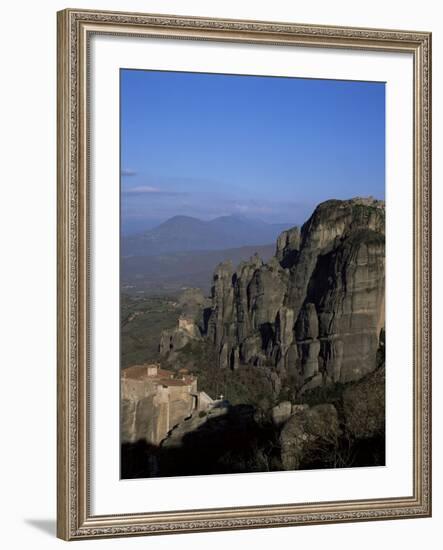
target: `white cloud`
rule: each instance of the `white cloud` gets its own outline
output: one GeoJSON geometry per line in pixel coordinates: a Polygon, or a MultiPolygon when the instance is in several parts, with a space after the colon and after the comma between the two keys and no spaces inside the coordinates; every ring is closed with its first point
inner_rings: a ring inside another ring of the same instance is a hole
{"type": "Polygon", "coordinates": [[[130,187],[123,190],[123,193],[127,195],[146,195],[167,196],[175,196],[185,194],[180,192],[167,190],[151,186],[138,186],[134,187],[130,187]]]}

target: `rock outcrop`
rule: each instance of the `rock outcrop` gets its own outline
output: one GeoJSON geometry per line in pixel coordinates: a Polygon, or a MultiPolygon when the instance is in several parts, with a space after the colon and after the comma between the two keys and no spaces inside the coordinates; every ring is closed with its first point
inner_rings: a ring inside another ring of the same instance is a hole
{"type": "Polygon", "coordinates": [[[184,316],[181,316],[178,321],[178,326],[172,329],[162,331],[159,346],[159,351],[161,356],[164,356],[173,351],[178,351],[185,347],[189,342],[200,339],[200,330],[192,318],[188,318],[184,316]]]}
{"type": "Polygon", "coordinates": [[[355,438],[360,439],[372,438],[380,435],[384,435],[385,431],[385,368],[381,367],[372,372],[363,379],[353,384],[346,388],[343,394],[343,410],[346,430],[355,438]]]}
{"type": "Polygon", "coordinates": [[[230,263],[221,263],[214,272],[211,307],[203,330],[203,336],[209,339],[215,347],[219,367],[237,369],[246,364],[272,368],[281,380],[291,376],[300,392],[325,384],[358,380],[375,369],[380,336],[384,325],[385,261],[385,213],[384,202],[369,198],[356,198],[347,201],[331,200],[320,204],[302,228],[294,228],[283,232],[278,239],[275,256],[265,264],[257,255],[249,261],[241,263],[235,271],[230,263]]]}
{"type": "Polygon", "coordinates": [[[283,401],[278,404],[272,408],[271,413],[271,417],[272,421],[275,426],[280,426],[290,418],[292,413],[292,405],[290,401],[283,401]]]}
{"type": "Polygon", "coordinates": [[[288,470],[298,470],[304,462],[309,462],[319,458],[319,453],[328,453],[330,449],[336,448],[338,444],[338,439],[341,433],[337,411],[332,404],[321,404],[313,407],[305,406],[300,407],[289,419],[283,427],[280,435],[281,457],[283,469],[288,470]]]}
{"type": "Polygon", "coordinates": [[[179,318],[177,326],[171,329],[167,329],[162,331],[159,344],[160,357],[164,357],[172,352],[176,352],[184,348],[188,343],[201,339],[201,328],[197,322],[205,305],[207,305],[207,300],[199,289],[191,289],[184,290],[179,299],[179,306],[181,309],[181,314],[179,318]]]}
{"type": "Polygon", "coordinates": [[[193,434],[198,430],[202,428],[206,423],[211,421],[220,416],[227,415],[229,411],[229,404],[220,403],[214,402],[213,406],[207,411],[194,412],[190,417],[179,424],[174,428],[162,442],[162,448],[169,448],[180,447],[184,445],[184,440],[189,434],[193,434]]]}

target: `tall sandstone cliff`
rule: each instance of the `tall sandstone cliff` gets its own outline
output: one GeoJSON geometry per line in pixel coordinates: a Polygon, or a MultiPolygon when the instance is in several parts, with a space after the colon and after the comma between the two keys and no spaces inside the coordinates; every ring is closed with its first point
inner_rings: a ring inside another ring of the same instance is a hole
{"type": "Polygon", "coordinates": [[[215,347],[219,367],[235,369],[245,364],[271,367],[281,380],[289,376],[301,391],[325,384],[357,380],[375,369],[380,336],[384,327],[385,265],[385,202],[367,198],[357,198],[346,201],[332,200],[320,204],[301,229],[296,227],[282,233],[278,238],[275,256],[265,264],[258,256],[240,264],[235,272],[229,263],[220,263],[213,276],[212,303],[204,331],[206,336],[215,347]]]}

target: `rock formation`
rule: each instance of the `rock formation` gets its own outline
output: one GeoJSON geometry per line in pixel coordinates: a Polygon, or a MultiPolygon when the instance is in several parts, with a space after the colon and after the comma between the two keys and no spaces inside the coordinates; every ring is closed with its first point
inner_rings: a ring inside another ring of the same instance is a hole
{"type": "Polygon", "coordinates": [[[275,426],[279,426],[286,422],[291,416],[292,412],[292,408],[293,406],[290,401],[283,401],[274,406],[271,410],[271,417],[272,421],[275,426]]]}
{"type": "Polygon", "coordinates": [[[197,321],[203,308],[207,301],[199,289],[186,289],[179,298],[179,305],[182,311],[176,327],[162,331],[159,346],[160,356],[166,356],[172,352],[176,352],[180,350],[190,342],[201,339],[201,331],[197,321]]]}
{"type": "Polygon", "coordinates": [[[184,315],[181,315],[178,321],[178,326],[172,329],[162,331],[160,340],[159,349],[160,355],[164,356],[173,351],[178,351],[184,347],[191,341],[200,339],[200,331],[194,320],[184,315]]]}
{"type": "Polygon", "coordinates": [[[355,438],[361,439],[375,437],[385,433],[385,368],[383,366],[368,374],[365,378],[346,388],[343,394],[343,412],[345,420],[345,426],[348,432],[355,438]]]}
{"type": "Polygon", "coordinates": [[[283,232],[278,239],[275,257],[265,263],[256,255],[250,261],[241,263],[235,271],[230,263],[222,263],[216,268],[213,279],[212,302],[203,333],[214,345],[220,368],[238,369],[245,364],[268,367],[282,380],[290,376],[301,392],[324,384],[357,380],[376,368],[376,357],[381,332],[384,327],[385,259],[385,213],[384,202],[369,198],[357,198],[345,201],[330,200],[320,204],[302,228],[294,228],[283,232]]]}
{"type": "Polygon", "coordinates": [[[281,457],[283,469],[288,470],[294,470],[299,469],[303,461],[309,461],[314,457],[318,458],[319,453],[328,453],[330,448],[336,448],[338,444],[338,439],[341,433],[337,411],[332,404],[320,404],[313,407],[306,406],[301,406],[290,418],[286,423],[283,428],[280,435],[281,457]]]}

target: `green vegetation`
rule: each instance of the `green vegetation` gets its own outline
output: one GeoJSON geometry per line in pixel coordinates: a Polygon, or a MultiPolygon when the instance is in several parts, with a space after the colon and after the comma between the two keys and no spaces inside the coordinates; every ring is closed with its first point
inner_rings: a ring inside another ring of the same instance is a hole
{"type": "Polygon", "coordinates": [[[324,386],[320,386],[311,390],[306,391],[296,399],[296,403],[304,403],[313,406],[326,403],[332,404],[339,410],[341,410],[343,393],[348,384],[338,383],[336,383],[324,386]]]}
{"type": "Polygon", "coordinates": [[[155,296],[138,298],[122,294],[121,299],[121,367],[124,368],[131,365],[148,361],[159,361],[158,347],[162,330],[176,327],[180,313],[180,308],[175,300],[171,297],[155,296]]]}
{"type": "Polygon", "coordinates": [[[165,361],[161,364],[164,368],[177,370],[185,368],[198,377],[198,389],[207,393],[213,398],[218,398],[221,394],[233,405],[246,404],[255,406],[266,411],[276,403],[273,393],[271,382],[269,378],[270,369],[242,365],[238,370],[221,369],[216,366],[216,359],[213,346],[207,341],[191,341],[174,356],[170,362],[165,361]]]}
{"type": "MultiPolygon", "coordinates": [[[[278,402],[273,391],[269,375],[271,369],[248,366],[243,366],[236,371],[218,368],[214,348],[208,340],[192,341],[178,352],[167,358],[159,357],[159,344],[162,331],[176,327],[180,314],[184,311],[190,311],[189,298],[193,294],[189,291],[178,298],[171,296],[132,296],[122,293],[121,300],[121,368],[145,362],[159,362],[163,368],[177,371],[184,367],[198,378],[198,389],[207,393],[214,399],[222,395],[234,406],[241,404],[252,405],[266,412],[278,402]]],[[[193,310],[196,317],[201,316],[193,310]]]]}
{"type": "Polygon", "coordinates": [[[122,278],[124,291],[131,295],[135,295],[142,290],[146,295],[170,297],[174,295],[177,296],[186,288],[200,287],[207,295],[210,291],[214,267],[222,261],[231,260],[235,266],[242,261],[248,260],[255,252],[265,260],[270,259],[274,253],[275,247],[274,243],[269,245],[247,246],[238,248],[221,250],[201,250],[163,254],[152,256],[131,256],[122,258],[122,278]]]}
{"type": "Polygon", "coordinates": [[[378,206],[369,204],[357,204],[352,205],[353,214],[355,217],[362,216],[368,216],[372,214],[378,214],[384,216],[384,210],[378,206]]]}
{"type": "Polygon", "coordinates": [[[354,204],[352,207],[353,219],[355,224],[363,225],[367,224],[372,216],[379,220],[380,228],[384,229],[385,221],[385,209],[374,205],[354,204]]]}

